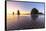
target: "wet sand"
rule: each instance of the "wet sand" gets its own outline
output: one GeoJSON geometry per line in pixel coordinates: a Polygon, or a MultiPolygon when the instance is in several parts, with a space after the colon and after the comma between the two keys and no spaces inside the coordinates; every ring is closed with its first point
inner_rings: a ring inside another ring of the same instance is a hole
{"type": "Polygon", "coordinates": [[[12,30],[20,30],[27,29],[31,29],[44,28],[45,26],[44,15],[31,15],[33,16],[29,15],[23,15],[25,16],[19,15],[9,15],[7,18],[7,29],[12,30]]]}

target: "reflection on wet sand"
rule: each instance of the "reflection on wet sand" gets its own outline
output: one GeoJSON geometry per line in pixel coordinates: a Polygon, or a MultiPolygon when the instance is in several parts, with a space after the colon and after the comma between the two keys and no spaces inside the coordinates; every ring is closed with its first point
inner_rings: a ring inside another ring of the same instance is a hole
{"type": "Polygon", "coordinates": [[[35,20],[39,17],[38,16],[37,14],[32,14],[31,16],[32,20],[36,21],[35,20]]]}
{"type": "Polygon", "coordinates": [[[15,30],[22,29],[26,29],[39,28],[43,28],[44,26],[44,21],[43,23],[44,19],[43,20],[44,16],[44,15],[28,15],[24,16],[18,15],[14,15],[12,18],[12,16],[8,18],[7,19],[7,26],[9,30],[13,30],[11,29],[15,30]],[[40,18],[38,17],[40,16],[40,18]],[[42,17],[41,18],[41,16],[42,16],[42,17]]]}

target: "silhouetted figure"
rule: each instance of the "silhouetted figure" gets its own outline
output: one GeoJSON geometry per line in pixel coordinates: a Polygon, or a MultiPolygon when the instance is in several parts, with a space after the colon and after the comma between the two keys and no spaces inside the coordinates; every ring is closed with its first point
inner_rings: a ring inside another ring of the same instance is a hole
{"type": "Polygon", "coordinates": [[[13,14],[14,16],[14,11],[13,14]]]}
{"type": "Polygon", "coordinates": [[[18,15],[20,15],[19,9],[17,12],[18,15]]]}

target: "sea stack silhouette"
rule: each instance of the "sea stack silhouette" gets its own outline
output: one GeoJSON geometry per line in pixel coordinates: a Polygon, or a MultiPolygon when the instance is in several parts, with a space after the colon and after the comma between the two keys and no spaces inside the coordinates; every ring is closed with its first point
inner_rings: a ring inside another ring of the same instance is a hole
{"type": "Polygon", "coordinates": [[[33,8],[31,12],[31,16],[33,14],[38,14],[39,11],[35,8],[33,8]]]}
{"type": "Polygon", "coordinates": [[[20,11],[18,9],[17,14],[20,15],[20,11]]]}
{"type": "Polygon", "coordinates": [[[14,11],[13,14],[14,16],[14,11]]]}
{"type": "Polygon", "coordinates": [[[39,11],[35,8],[33,8],[31,12],[31,16],[34,21],[36,21],[36,20],[38,16],[39,11]]]}

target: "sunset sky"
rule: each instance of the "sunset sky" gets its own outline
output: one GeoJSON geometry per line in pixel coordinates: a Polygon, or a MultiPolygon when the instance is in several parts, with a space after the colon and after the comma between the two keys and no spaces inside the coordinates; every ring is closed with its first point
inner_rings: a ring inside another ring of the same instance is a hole
{"type": "Polygon", "coordinates": [[[16,15],[18,9],[20,12],[20,14],[25,14],[30,13],[33,8],[35,8],[39,10],[39,12],[45,13],[44,12],[44,3],[37,3],[25,2],[17,2],[7,1],[7,14],[12,14],[12,12],[15,12],[16,15]]]}

